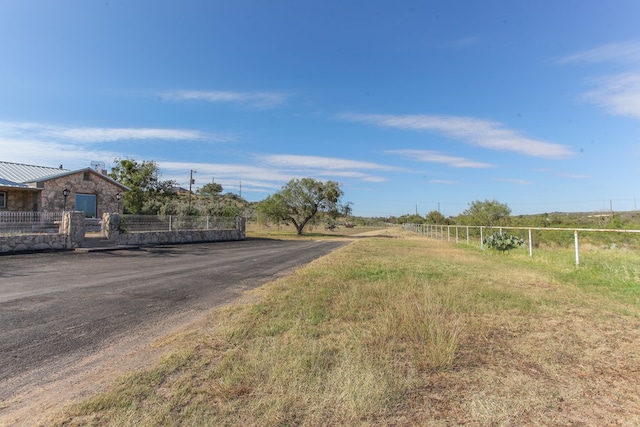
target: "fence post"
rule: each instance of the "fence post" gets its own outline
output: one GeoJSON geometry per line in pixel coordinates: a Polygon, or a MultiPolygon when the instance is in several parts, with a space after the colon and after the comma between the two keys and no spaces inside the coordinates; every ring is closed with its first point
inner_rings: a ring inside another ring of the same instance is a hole
{"type": "Polygon", "coordinates": [[[481,225],[480,230],[480,247],[483,248],[483,228],[481,225]]]}
{"type": "Polygon", "coordinates": [[[455,226],[455,241],[457,245],[458,243],[458,226],[455,226]]]}
{"type": "Polygon", "coordinates": [[[576,265],[579,265],[579,244],[578,231],[576,230],[575,229],[574,234],[575,249],[576,265]]]}
{"type": "Polygon", "coordinates": [[[172,231],[172,215],[169,215],[169,231],[172,231]]]}
{"type": "Polygon", "coordinates": [[[466,243],[469,244],[470,242],[469,230],[469,226],[466,226],[466,243]]]}
{"type": "Polygon", "coordinates": [[[528,231],[529,247],[529,252],[531,258],[532,256],[532,232],[530,228],[528,231]]]}

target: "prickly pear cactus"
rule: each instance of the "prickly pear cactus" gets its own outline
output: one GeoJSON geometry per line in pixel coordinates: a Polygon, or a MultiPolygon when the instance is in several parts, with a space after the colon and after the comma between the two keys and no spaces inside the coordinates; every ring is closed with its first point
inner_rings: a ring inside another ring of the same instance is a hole
{"type": "Polygon", "coordinates": [[[483,246],[496,250],[504,252],[524,245],[525,241],[522,239],[515,236],[510,235],[506,233],[499,233],[499,232],[488,236],[483,239],[483,246]]]}

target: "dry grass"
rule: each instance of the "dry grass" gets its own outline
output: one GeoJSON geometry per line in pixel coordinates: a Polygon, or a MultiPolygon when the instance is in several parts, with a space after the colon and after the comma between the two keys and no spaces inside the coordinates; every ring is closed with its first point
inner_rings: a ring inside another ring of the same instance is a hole
{"type": "MultiPolygon", "coordinates": [[[[400,426],[427,425],[640,425],[640,335],[639,304],[620,293],[584,286],[585,277],[571,276],[564,265],[558,267],[548,258],[539,262],[513,256],[494,256],[469,248],[407,237],[362,239],[278,281],[253,292],[250,301],[213,312],[206,328],[175,339],[174,350],[157,368],[122,379],[113,390],[70,409],[57,425],[234,425],[258,426],[377,425],[400,426]]],[[[624,287],[639,289],[637,278],[633,276],[626,279],[624,287]]],[[[597,280],[606,280],[612,269],[597,280]]]]}
{"type": "Polygon", "coordinates": [[[294,225],[264,225],[251,222],[246,227],[246,235],[250,238],[291,239],[311,239],[315,240],[322,239],[333,239],[338,238],[351,237],[367,233],[390,229],[395,234],[401,231],[400,226],[385,227],[365,226],[358,226],[351,228],[340,226],[332,230],[325,229],[324,225],[307,225],[304,229],[302,235],[297,235],[294,225]]]}

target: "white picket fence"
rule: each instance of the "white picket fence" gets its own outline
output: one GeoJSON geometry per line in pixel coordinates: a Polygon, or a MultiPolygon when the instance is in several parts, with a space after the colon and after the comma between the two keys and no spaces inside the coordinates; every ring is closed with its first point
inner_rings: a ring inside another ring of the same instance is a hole
{"type": "Polygon", "coordinates": [[[573,232],[573,244],[575,251],[575,261],[576,265],[580,265],[580,256],[579,233],[586,233],[598,232],[609,233],[630,233],[635,234],[640,233],[640,230],[630,229],[603,229],[569,228],[535,227],[515,227],[493,226],[440,225],[424,224],[413,224],[405,223],[403,225],[404,229],[417,233],[428,238],[450,241],[454,240],[458,244],[461,238],[466,240],[466,244],[470,244],[472,234],[475,238],[479,235],[479,243],[482,248],[484,236],[488,230],[496,230],[501,233],[505,230],[515,230],[526,231],[528,235],[527,241],[529,250],[529,255],[533,257],[533,245],[532,230],[547,231],[556,231],[573,232]]]}

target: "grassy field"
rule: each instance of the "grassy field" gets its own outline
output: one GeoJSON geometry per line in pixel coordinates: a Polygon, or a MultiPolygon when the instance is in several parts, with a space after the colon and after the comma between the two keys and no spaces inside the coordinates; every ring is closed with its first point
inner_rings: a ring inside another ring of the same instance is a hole
{"type": "MultiPolygon", "coordinates": [[[[334,425],[429,426],[470,425],[640,425],[640,254],[622,249],[585,253],[581,266],[575,267],[570,250],[538,251],[532,259],[524,249],[505,254],[481,251],[476,247],[422,239],[396,230],[383,230],[378,237],[354,238],[354,242],[284,278],[249,293],[243,302],[212,312],[206,324],[157,344],[168,347],[167,357],[155,368],[119,379],[112,389],[71,408],[47,425],[172,426],[330,426],[334,425]]],[[[324,239],[341,235],[325,233],[324,239]]]]}

